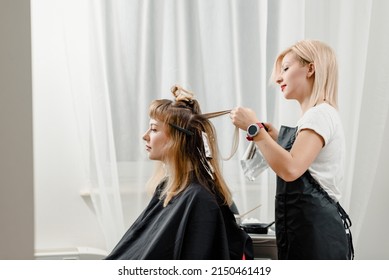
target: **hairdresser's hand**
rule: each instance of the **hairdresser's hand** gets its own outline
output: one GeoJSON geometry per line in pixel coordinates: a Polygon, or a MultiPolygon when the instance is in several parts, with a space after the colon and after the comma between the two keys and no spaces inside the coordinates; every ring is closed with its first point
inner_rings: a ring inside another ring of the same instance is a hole
{"type": "Polygon", "coordinates": [[[254,123],[260,122],[259,121],[255,113],[252,109],[248,108],[241,107],[237,107],[237,108],[231,110],[230,117],[234,125],[243,130],[247,130],[248,126],[254,123]]]}

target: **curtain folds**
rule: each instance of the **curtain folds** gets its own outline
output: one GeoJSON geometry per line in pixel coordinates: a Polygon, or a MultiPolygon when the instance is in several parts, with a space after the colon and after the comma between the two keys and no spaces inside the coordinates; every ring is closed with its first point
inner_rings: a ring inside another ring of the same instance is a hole
{"type": "MultiPolygon", "coordinates": [[[[83,80],[70,74],[69,83],[73,93],[76,114],[79,120],[79,133],[85,152],[86,180],[90,185],[93,203],[110,249],[143,208],[147,200],[145,185],[154,165],[148,160],[141,137],[148,126],[148,104],[155,98],[171,98],[170,88],[175,82],[194,92],[205,113],[229,109],[239,105],[253,107],[261,120],[279,125],[294,125],[300,117],[298,105],[292,101],[285,101],[277,88],[269,86],[269,78],[276,54],[296,41],[306,38],[322,40],[332,46],[337,53],[340,67],[339,102],[347,140],[347,166],[342,203],[353,219],[356,242],[365,220],[365,214],[371,202],[368,198],[375,187],[376,165],[385,146],[381,141],[385,136],[388,118],[389,98],[387,91],[389,87],[386,66],[389,62],[385,51],[389,49],[388,39],[382,37],[388,5],[385,1],[319,1],[195,0],[167,0],[163,1],[145,0],[87,1],[66,2],[69,7],[85,6],[87,29],[71,29],[72,13],[63,13],[64,34],[69,48],[69,72],[75,71],[83,63],[83,80]],[[88,45],[87,50],[71,40],[76,32],[84,32],[85,38],[80,42],[88,45]],[[71,53],[76,51],[84,50],[87,62],[82,62],[71,53]],[[366,135],[367,127],[374,137],[366,135]]],[[[266,171],[254,182],[248,182],[241,173],[240,160],[247,146],[242,132],[238,152],[230,161],[222,163],[224,175],[231,188],[238,208],[243,212],[262,204],[251,216],[263,222],[271,222],[274,218],[275,173],[270,170],[266,171]]],[[[230,150],[234,128],[227,116],[213,120],[217,130],[221,155],[227,155],[230,150]]]]}

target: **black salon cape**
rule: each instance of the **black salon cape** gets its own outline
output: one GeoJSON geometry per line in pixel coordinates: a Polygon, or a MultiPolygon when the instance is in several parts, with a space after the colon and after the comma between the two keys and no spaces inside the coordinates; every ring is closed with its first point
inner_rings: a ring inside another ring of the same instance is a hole
{"type": "Polygon", "coordinates": [[[242,259],[244,253],[246,259],[253,259],[252,239],[237,225],[234,217],[229,207],[217,201],[213,194],[197,183],[191,183],[185,191],[173,198],[167,206],[163,208],[163,201],[158,198],[163,185],[159,185],[148,206],[129,229],[106,259],[160,260],[187,259],[197,260],[206,259],[242,259]]]}

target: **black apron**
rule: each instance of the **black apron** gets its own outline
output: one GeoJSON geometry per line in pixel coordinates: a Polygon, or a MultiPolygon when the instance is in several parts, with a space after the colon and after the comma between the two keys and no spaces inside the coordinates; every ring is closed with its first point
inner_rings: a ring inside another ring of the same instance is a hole
{"type": "MultiPolygon", "coordinates": [[[[289,259],[305,260],[312,259],[337,260],[348,259],[352,259],[354,255],[350,229],[351,222],[347,214],[340,205],[331,198],[320,186],[311,175],[307,170],[301,177],[292,182],[286,182],[277,176],[277,186],[275,206],[276,234],[278,253],[278,259],[284,260],[289,259]]],[[[278,143],[289,152],[295,140],[297,128],[293,128],[282,126],[279,133],[278,143]]]]}

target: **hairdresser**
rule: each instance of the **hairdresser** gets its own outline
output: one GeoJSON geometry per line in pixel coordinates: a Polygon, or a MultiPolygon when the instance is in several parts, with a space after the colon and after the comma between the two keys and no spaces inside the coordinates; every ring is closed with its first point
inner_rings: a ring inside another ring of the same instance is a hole
{"type": "Polygon", "coordinates": [[[344,161],[345,141],[342,125],[337,109],[338,73],[336,58],[332,49],[320,41],[304,40],[296,43],[279,54],[275,62],[271,79],[277,83],[286,99],[297,100],[301,108],[301,117],[294,128],[282,126],[279,132],[269,123],[262,123],[252,109],[239,107],[232,110],[230,116],[234,125],[247,132],[247,141],[254,141],[269,165],[277,175],[277,186],[275,204],[276,236],[279,259],[298,259],[302,260],[315,259],[352,259],[354,255],[350,229],[351,221],[339,203],[341,197],[340,184],[344,175],[344,161]]]}

